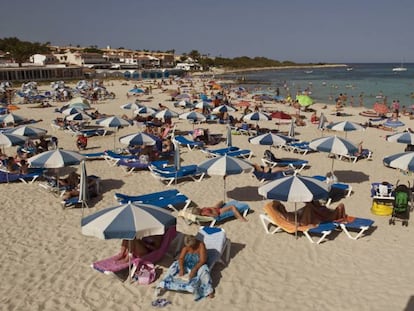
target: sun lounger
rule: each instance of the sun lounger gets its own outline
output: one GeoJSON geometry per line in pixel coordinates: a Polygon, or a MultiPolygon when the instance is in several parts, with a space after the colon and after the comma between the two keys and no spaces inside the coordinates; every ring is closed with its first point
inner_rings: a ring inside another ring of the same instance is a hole
{"type": "Polygon", "coordinates": [[[135,155],[124,155],[116,153],[110,150],[106,150],[108,151],[105,151],[103,157],[107,163],[111,166],[115,166],[121,159],[125,160],[129,160],[138,159],[135,155]]]}
{"type": "Polygon", "coordinates": [[[286,145],[287,150],[305,155],[309,152],[310,152],[314,151],[309,147],[309,142],[291,142],[286,145]]]}
{"type": "Polygon", "coordinates": [[[177,206],[183,206],[183,209],[185,209],[191,204],[191,200],[186,196],[175,189],[170,189],[172,190],[167,190],[148,194],[133,196],[123,194],[119,193],[115,193],[115,197],[117,201],[121,203],[136,202],[153,205],[164,208],[170,208],[177,211],[177,206]]]}
{"type": "MultiPolygon", "coordinates": [[[[352,186],[348,184],[344,183],[336,182],[329,185],[331,186],[331,190],[329,194],[328,199],[326,203],[326,206],[329,206],[335,193],[339,192],[337,191],[344,193],[345,196],[348,197],[351,195],[352,191],[352,186]]],[[[325,181],[326,183],[327,178],[328,177],[320,175],[316,175],[312,177],[320,181],[325,181]]]]}
{"type": "Polygon", "coordinates": [[[13,173],[8,172],[4,170],[0,170],[0,183],[7,183],[16,181],[20,181],[26,184],[31,184],[35,181],[41,176],[43,175],[44,169],[30,169],[28,173],[27,174],[13,173]]]}
{"type": "Polygon", "coordinates": [[[292,166],[296,168],[297,173],[298,173],[304,169],[309,163],[310,162],[306,160],[294,159],[289,159],[285,158],[281,159],[275,157],[270,151],[271,150],[266,150],[265,155],[265,156],[262,160],[263,165],[268,166],[272,168],[278,166],[292,166]]]}
{"type": "Polygon", "coordinates": [[[228,147],[230,148],[226,148],[214,150],[206,150],[205,152],[208,156],[215,157],[227,155],[228,156],[244,158],[249,159],[251,158],[253,154],[251,150],[245,149],[240,149],[237,147],[228,147]],[[238,149],[233,149],[236,148],[238,149]]]}
{"type": "MultiPolygon", "coordinates": [[[[183,217],[189,224],[196,223],[200,225],[203,223],[210,223],[209,226],[214,227],[216,223],[218,223],[228,219],[235,218],[233,211],[228,211],[216,217],[204,216],[200,215],[196,215],[184,209],[179,212],[178,216],[183,217]]],[[[249,205],[243,202],[233,200],[228,202],[223,205],[223,207],[234,205],[243,217],[246,217],[250,209],[249,205]]]]}
{"type": "Polygon", "coordinates": [[[178,171],[172,166],[168,166],[161,169],[157,169],[150,165],[149,168],[152,175],[156,178],[162,181],[167,183],[167,186],[169,186],[175,181],[187,178],[191,178],[195,181],[201,181],[206,173],[199,171],[199,170],[197,165],[190,165],[182,166],[178,171]]]}
{"type": "Polygon", "coordinates": [[[257,178],[260,182],[264,182],[266,181],[273,180],[284,177],[286,176],[295,174],[296,171],[294,167],[290,170],[274,172],[265,172],[253,171],[253,176],[257,178]]]}
{"type": "Polygon", "coordinates": [[[209,157],[214,157],[218,155],[224,155],[228,153],[228,152],[232,152],[240,150],[240,148],[235,146],[232,146],[223,148],[215,149],[201,149],[200,151],[204,153],[209,157]]]}
{"type": "Polygon", "coordinates": [[[198,142],[190,140],[185,137],[181,135],[177,135],[179,136],[174,136],[174,138],[173,139],[181,145],[185,146],[191,151],[197,148],[202,148],[204,147],[204,143],[202,142],[198,142]]]}
{"type": "Polygon", "coordinates": [[[119,159],[116,164],[122,168],[127,174],[131,174],[134,170],[143,170],[148,169],[149,164],[148,162],[144,163],[140,162],[140,160],[138,159],[126,159],[128,160],[123,159],[119,159]]]}
{"type": "Polygon", "coordinates": [[[374,223],[374,221],[370,219],[361,218],[355,217],[348,217],[348,221],[344,222],[336,222],[335,224],[338,226],[344,231],[348,238],[355,240],[359,239],[367,230],[371,228],[374,223]],[[352,235],[351,232],[355,231],[353,232],[357,231],[356,235],[352,235]]]}
{"type": "Polygon", "coordinates": [[[97,159],[101,160],[104,159],[105,153],[103,152],[98,152],[94,153],[88,153],[84,154],[86,153],[80,154],[86,158],[86,160],[99,160],[97,159]]]}
{"type": "Polygon", "coordinates": [[[367,149],[363,149],[360,155],[355,154],[337,155],[337,158],[340,160],[347,160],[353,163],[356,163],[358,160],[363,159],[372,160],[372,158],[373,152],[367,149]]]}
{"type": "MultiPolygon", "coordinates": [[[[109,275],[113,275],[115,273],[129,268],[130,264],[129,262],[118,262],[119,255],[115,255],[105,259],[97,261],[91,264],[91,267],[98,271],[109,275]]],[[[155,263],[162,259],[167,253],[171,243],[177,235],[176,227],[170,227],[166,232],[162,241],[160,248],[144,256],[140,259],[149,261],[155,263]]],[[[136,258],[132,258],[131,265],[135,265],[133,264],[136,263],[136,258]]]]}
{"type": "Polygon", "coordinates": [[[337,225],[332,222],[326,222],[318,224],[312,225],[297,225],[288,220],[281,214],[273,208],[271,204],[266,204],[264,208],[265,214],[260,214],[259,216],[266,233],[270,234],[274,234],[278,232],[282,232],[293,233],[300,232],[304,234],[310,243],[316,244],[320,244],[322,242],[336,229],[337,225]],[[314,235],[321,236],[316,241],[311,237],[314,235]],[[271,226],[276,227],[272,230],[269,230],[271,226]]]}

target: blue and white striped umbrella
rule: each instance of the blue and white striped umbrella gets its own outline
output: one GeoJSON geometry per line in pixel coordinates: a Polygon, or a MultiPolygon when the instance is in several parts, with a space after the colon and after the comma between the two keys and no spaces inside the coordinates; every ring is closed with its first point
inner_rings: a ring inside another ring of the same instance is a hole
{"type": "Polygon", "coordinates": [[[153,108],[144,106],[136,110],[134,110],[134,114],[141,115],[145,115],[147,116],[152,115],[158,112],[159,111],[153,108]]]}
{"type": "Polygon", "coordinates": [[[253,144],[265,145],[274,146],[281,146],[285,145],[293,140],[293,139],[287,136],[271,133],[266,133],[250,138],[249,137],[249,142],[253,144]]]}
{"type": "Polygon", "coordinates": [[[47,132],[47,130],[40,128],[24,125],[17,127],[7,131],[7,133],[12,134],[24,136],[29,137],[39,137],[45,135],[47,132]]]}
{"type": "Polygon", "coordinates": [[[164,110],[159,111],[154,114],[153,117],[158,118],[156,119],[161,119],[165,120],[167,118],[171,119],[172,118],[178,117],[178,113],[177,113],[173,111],[168,109],[164,109],[164,110]]]}
{"type": "Polygon", "coordinates": [[[258,193],[268,199],[277,200],[287,202],[309,202],[313,200],[323,199],[328,196],[329,188],[328,184],[311,177],[309,177],[298,175],[294,175],[281,178],[271,181],[264,185],[258,188],[258,193]]]}
{"type": "Polygon", "coordinates": [[[154,146],[161,139],[153,135],[147,133],[141,132],[124,136],[119,138],[120,143],[130,146],[154,146]]]}
{"type": "Polygon", "coordinates": [[[120,106],[121,108],[121,109],[127,110],[131,110],[134,111],[139,109],[145,106],[137,103],[128,103],[120,106]]]}
{"type": "Polygon", "coordinates": [[[247,121],[245,122],[252,121],[264,121],[271,120],[271,116],[268,115],[261,112],[255,112],[248,114],[243,117],[243,121],[247,121]]]}
{"type": "Polygon", "coordinates": [[[0,146],[9,147],[19,145],[23,145],[28,139],[28,137],[20,135],[4,132],[0,132],[0,146]]]}
{"type": "MultiPolygon", "coordinates": [[[[285,177],[271,181],[264,185],[258,188],[258,193],[264,197],[269,199],[287,202],[295,202],[295,221],[296,227],[298,226],[297,215],[297,209],[296,204],[299,202],[310,202],[313,200],[328,198],[329,188],[328,184],[311,177],[296,175],[285,177]]],[[[295,234],[297,238],[297,229],[295,234]]]]}
{"type": "Polygon", "coordinates": [[[212,158],[205,161],[198,165],[198,169],[203,172],[211,176],[215,175],[219,176],[223,176],[224,184],[224,202],[226,198],[226,176],[230,175],[234,175],[238,174],[251,172],[253,170],[253,166],[248,162],[239,158],[232,157],[225,155],[218,157],[212,158]]]}
{"type": "Polygon", "coordinates": [[[194,108],[199,109],[211,108],[212,106],[209,102],[203,101],[199,101],[201,102],[198,102],[194,104],[194,108]]]}
{"type": "Polygon", "coordinates": [[[135,238],[142,238],[146,236],[157,235],[163,235],[168,228],[176,225],[176,218],[168,210],[151,205],[136,203],[128,203],[123,205],[107,208],[85,217],[81,221],[81,226],[82,234],[89,236],[93,236],[102,239],[121,239],[132,240],[135,238]]]}
{"type": "Polygon", "coordinates": [[[144,93],[145,91],[143,89],[139,88],[132,88],[134,89],[130,89],[128,92],[136,94],[144,93]]]}
{"type": "Polygon", "coordinates": [[[66,108],[68,109],[64,109],[61,113],[65,115],[70,115],[83,112],[83,109],[75,108],[66,108]]]}
{"type": "MultiPolygon", "coordinates": [[[[326,136],[328,137],[323,137],[312,140],[309,144],[309,148],[317,151],[330,153],[338,155],[344,155],[353,154],[358,151],[358,147],[351,142],[343,138],[336,136],[326,136]]],[[[331,173],[333,174],[334,158],[332,158],[332,162],[331,173]]]]}
{"type": "Polygon", "coordinates": [[[96,123],[102,126],[108,127],[111,128],[116,128],[128,126],[132,125],[128,122],[129,121],[123,119],[123,118],[116,116],[113,116],[98,120],[97,119],[96,123]]]}
{"type": "Polygon", "coordinates": [[[25,118],[21,116],[11,113],[7,113],[9,114],[1,115],[0,118],[0,123],[8,124],[10,123],[14,124],[19,123],[25,121],[25,118]]]}
{"type": "Polygon", "coordinates": [[[383,124],[384,126],[394,128],[400,127],[405,125],[402,121],[398,120],[387,119],[383,124]]]}
{"type": "Polygon", "coordinates": [[[331,153],[333,154],[342,155],[352,154],[358,151],[358,147],[351,142],[343,138],[336,136],[326,136],[328,137],[323,137],[312,140],[309,144],[309,147],[314,150],[331,153]]]}
{"type": "Polygon", "coordinates": [[[405,132],[397,133],[387,136],[386,140],[390,142],[395,142],[405,144],[409,144],[414,145],[414,133],[408,132],[409,131],[405,132]]]}
{"type": "Polygon", "coordinates": [[[184,113],[179,115],[179,117],[180,119],[189,120],[196,122],[204,122],[206,119],[205,115],[204,115],[200,113],[195,111],[191,111],[191,112],[184,113]]]}
{"type": "Polygon", "coordinates": [[[414,171],[414,152],[402,152],[404,153],[400,153],[386,157],[383,160],[384,165],[388,166],[389,167],[400,169],[404,171],[414,171]]]}
{"type": "Polygon", "coordinates": [[[85,113],[79,112],[81,113],[77,113],[69,115],[66,118],[66,120],[73,121],[88,121],[92,119],[90,116],[85,113]]]}
{"type": "Polygon", "coordinates": [[[225,104],[214,108],[213,111],[213,113],[218,113],[231,112],[235,112],[236,110],[236,109],[228,105],[225,105],[225,104]]]}
{"type": "Polygon", "coordinates": [[[73,165],[77,165],[83,160],[85,160],[85,157],[77,152],[60,149],[55,149],[57,150],[46,151],[34,156],[29,158],[28,161],[30,167],[47,168],[60,168],[73,165]]]}
{"type": "Polygon", "coordinates": [[[362,131],[366,129],[361,125],[357,123],[349,121],[340,121],[342,122],[338,122],[330,124],[326,126],[327,128],[336,131],[341,131],[345,132],[345,136],[348,131],[362,131]]]}

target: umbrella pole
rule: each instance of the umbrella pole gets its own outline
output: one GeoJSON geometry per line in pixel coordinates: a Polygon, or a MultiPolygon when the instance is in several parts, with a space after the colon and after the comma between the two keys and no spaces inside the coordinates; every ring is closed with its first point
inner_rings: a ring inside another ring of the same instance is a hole
{"type": "Polygon", "coordinates": [[[223,200],[225,204],[227,198],[226,195],[226,176],[223,176],[224,185],[224,189],[223,198],[224,198],[223,200]]]}
{"type": "Polygon", "coordinates": [[[129,246],[128,253],[128,264],[129,262],[128,276],[127,280],[128,280],[132,281],[131,274],[131,263],[132,251],[131,253],[132,240],[129,240],[128,242],[129,246]]]}
{"type": "Polygon", "coordinates": [[[297,211],[297,206],[295,201],[295,238],[298,239],[298,226],[297,211]]]}

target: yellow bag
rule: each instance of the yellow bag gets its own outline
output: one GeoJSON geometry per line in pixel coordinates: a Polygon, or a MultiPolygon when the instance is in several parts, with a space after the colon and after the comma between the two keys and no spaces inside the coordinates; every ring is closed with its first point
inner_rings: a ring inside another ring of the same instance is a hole
{"type": "Polygon", "coordinates": [[[374,200],[372,204],[371,212],[376,215],[383,216],[388,216],[392,215],[393,208],[392,203],[393,202],[379,202],[375,200],[374,200]]]}

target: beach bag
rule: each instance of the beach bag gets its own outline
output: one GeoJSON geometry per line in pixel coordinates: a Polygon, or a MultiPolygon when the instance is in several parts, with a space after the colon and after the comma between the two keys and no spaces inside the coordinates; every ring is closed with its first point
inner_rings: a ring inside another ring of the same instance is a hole
{"type": "Polygon", "coordinates": [[[136,262],[136,269],[133,276],[133,280],[137,281],[139,285],[148,285],[152,283],[155,279],[156,273],[154,264],[149,261],[140,259],[136,262]]]}

